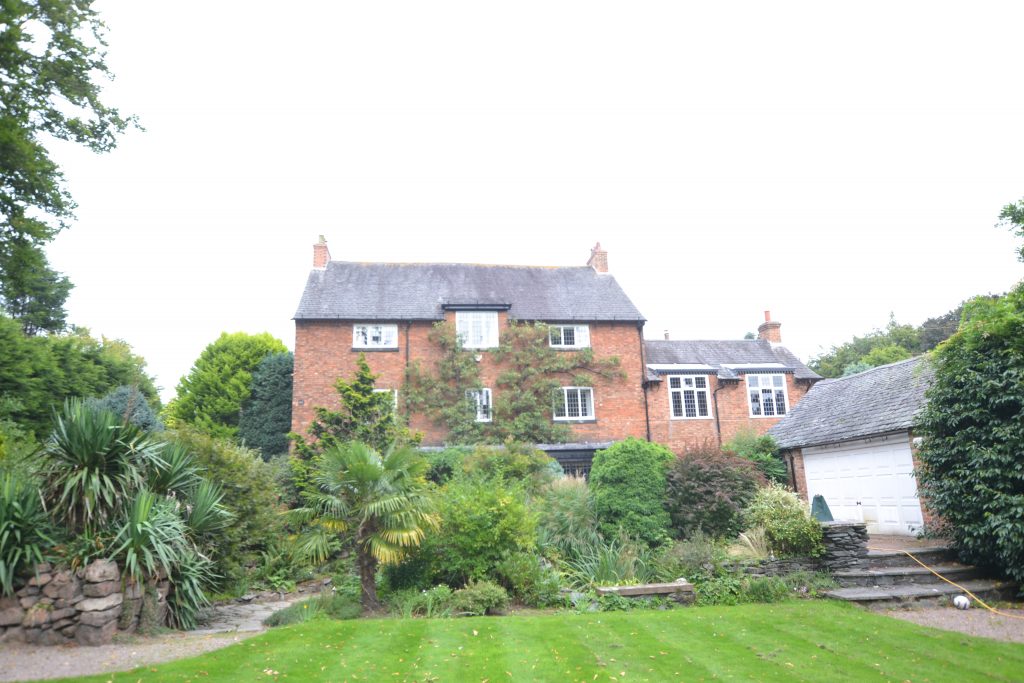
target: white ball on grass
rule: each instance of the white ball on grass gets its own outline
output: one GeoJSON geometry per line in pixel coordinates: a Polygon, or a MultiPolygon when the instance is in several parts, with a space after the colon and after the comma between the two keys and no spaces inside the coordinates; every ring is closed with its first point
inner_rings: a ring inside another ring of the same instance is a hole
{"type": "Polygon", "coordinates": [[[953,603],[956,608],[962,610],[967,610],[970,606],[970,600],[966,596],[962,595],[958,595],[953,598],[953,603]]]}

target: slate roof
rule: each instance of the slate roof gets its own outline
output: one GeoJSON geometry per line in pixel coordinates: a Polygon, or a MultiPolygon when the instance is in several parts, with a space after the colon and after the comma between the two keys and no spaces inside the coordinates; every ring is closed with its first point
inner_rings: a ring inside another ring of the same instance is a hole
{"type": "Polygon", "coordinates": [[[369,263],[330,261],[325,268],[311,271],[296,314],[295,320],[442,320],[445,307],[488,306],[507,309],[511,319],[556,322],[587,321],[644,321],[643,317],[611,274],[597,274],[591,267],[540,267],[458,264],[369,263]]]}
{"type": "Polygon", "coordinates": [[[792,410],[769,431],[782,449],[799,448],[849,440],[911,428],[917,415],[925,405],[925,391],[932,381],[933,372],[930,364],[923,355],[912,359],[878,367],[849,377],[825,380],[817,383],[792,410]]]}
{"type": "Polygon", "coordinates": [[[786,348],[778,345],[773,346],[766,340],[645,340],[645,358],[648,369],[648,379],[655,379],[660,372],[671,372],[657,367],[665,365],[692,365],[695,372],[702,365],[714,371],[720,379],[739,379],[744,371],[757,371],[792,372],[796,379],[820,379],[819,375],[811,370],[786,348]]]}

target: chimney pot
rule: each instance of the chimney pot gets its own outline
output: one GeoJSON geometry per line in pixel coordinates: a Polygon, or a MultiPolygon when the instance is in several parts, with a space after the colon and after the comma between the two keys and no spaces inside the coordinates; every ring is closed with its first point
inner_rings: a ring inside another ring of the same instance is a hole
{"type": "Polygon", "coordinates": [[[331,259],[330,254],[324,235],[319,235],[319,241],[313,245],[313,267],[317,269],[325,269],[327,264],[331,259]]]}
{"type": "Polygon", "coordinates": [[[600,244],[598,241],[591,251],[591,255],[586,265],[591,267],[598,273],[608,273],[608,256],[607,251],[602,249],[600,244]]]}
{"type": "Polygon", "coordinates": [[[670,338],[669,330],[665,329],[667,330],[664,330],[664,338],[665,340],[669,340],[670,338]]]}

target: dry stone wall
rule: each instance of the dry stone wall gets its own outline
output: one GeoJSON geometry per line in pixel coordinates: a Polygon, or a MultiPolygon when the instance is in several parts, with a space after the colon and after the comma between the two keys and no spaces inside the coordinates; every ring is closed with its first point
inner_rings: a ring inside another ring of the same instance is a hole
{"type": "Polygon", "coordinates": [[[68,569],[56,569],[47,563],[37,565],[34,572],[13,596],[0,598],[0,643],[13,641],[45,645],[61,645],[73,642],[83,645],[98,645],[109,643],[117,630],[125,600],[118,567],[113,561],[98,560],[76,571],[68,569]]]}
{"type": "Polygon", "coordinates": [[[824,571],[829,573],[859,569],[867,565],[867,545],[868,537],[865,523],[826,522],[821,524],[823,533],[824,556],[817,558],[794,558],[766,560],[742,567],[747,574],[763,576],[780,576],[803,571],[824,571]]]}

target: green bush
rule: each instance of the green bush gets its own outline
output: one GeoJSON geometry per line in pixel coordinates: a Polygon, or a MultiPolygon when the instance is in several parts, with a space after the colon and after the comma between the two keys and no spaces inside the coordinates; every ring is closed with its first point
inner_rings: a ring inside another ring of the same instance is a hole
{"type": "Polygon", "coordinates": [[[779,486],[769,486],[759,490],[745,513],[746,522],[749,527],[762,527],[771,552],[778,557],[795,557],[800,556],[817,557],[824,553],[821,525],[811,518],[806,505],[793,493],[779,486]]]}
{"type": "Polygon", "coordinates": [[[595,587],[649,583],[657,579],[656,553],[643,544],[632,541],[626,537],[621,537],[608,541],[603,541],[582,551],[575,559],[565,562],[564,566],[566,578],[573,587],[580,589],[595,587]]]}
{"type": "Polygon", "coordinates": [[[566,476],[555,480],[542,492],[538,506],[539,512],[538,533],[539,545],[550,559],[573,560],[588,549],[602,542],[594,503],[586,480],[581,477],[566,476]]]}
{"type": "Polygon", "coordinates": [[[753,501],[757,488],[764,480],[750,461],[728,454],[709,444],[688,450],[676,459],[669,468],[667,479],[667,505],[675,534],[686,539],[699,531],[715,538],[733,537],[743,529],[743,509],[753,501]]]}
{"type": "Polygon", "coordinates": [[[722,450],[726,452],[731,452],[739,457],[753,462],[766,480],[784,485],[788,479],[787,468],[780,455],[778,446],[770,435],[760,435],[752,429],[744,428],[739,431],[730,441],[723,445],[722,450]]]}
{"type": "Polygon", "coordinates": [[[361,606],[357,597],[327,594],[323,594],[316,597],[294,603],[286,608],[278,611],[266,618],[263,623],[269,627],[286,626],[322,618],[337,620],[348,620],[358,618],[361,614],[361,606]]]}
{"type": "Polygon", "coordinates": [[[726,553],[722,544],[709,536],[698,530],[687,539],[675,542],[655,558],[655,563],[658,580],[665,581],[672,581],[683,577],[692,583],[721,574],[726,560],[726,553]]]}
{"type": "Polygon", "coordinates": [[[455,476],[462,472],[462,462],[473,449],[465,446],[455,446],[436,451],[424,451],[424,456],[428,463],[429,468],[426,476],[428,480],[438,485],[444,485],[455,476]]]}
{"type": "Polygon", "coordinates": [[[388,600],[391,609],[403,617],[408,618],[419,616],[429,618],[444,618],[451,617],[454,592],[448,585],[441,584],[432,588],[420,591],[409,589],[393,593],[388,600]]]}
{"type": "Polygon", "coordinates": [[[525,552],[510,554],[500,562],[495,569],[495,575],[499,581],[508,591],[512,598],[525,605],[535,607],[549,606],[561,601],[559,573],[539,557],[525,552]]]}
{"type": "Polygon", "coordinates": [[[164,430],[164,425],[157,414],[150,405],[145,395],[135,386],[119,386],[100,398],[87,399],[87,402],[99,408],[108,410],[118,416],[122,421],[127,422],[149,432],[160,432],[164,430]]]}
{"type": "Polygon", "coordinates": [[[527,444],[506,441],[503,446],[478,446],[462,460],[461,467],[464,473],[470,476],[486,478],[500,478],[510,482],[524,482],[529,490],[535,491],[553,480],[556,474],[562,472],[557,462],[545,453],[527,444]]]}
{"type": "MultiPolygon", "coordinates": [[[[927,393],[928,403],[918,422],[924,440],[916,473],[921,492],[930,510],[946,523],[940,530],[950,535],[963,561],[995,569],[1024,584],[1024,402],[1024,282],[998,299],[978,298],[966,306],[960,330],[937,349],[933,357],[934,378],[927,393]]],[[[1024,234],[1020,223],[1015,223],[1019,233],[1024,234]]],[[[923,375],[929,368],[922,367],[917,371],[923,375]]],[[[924,382],[920,375],[914,381],[924,382]]]]}
{"type": "Polygon", "coordinates": [[[204,540],[213,551],[216,572],[221,578],[221,585],[228,586],[244,580],[247,568],[260,562],[262,553],[277,543],[284,535],[284,523],[273,467],[264,462],[257,452],[236,445],[227,439],[215,438],[191,428],[180,428],[168,433],[168,439],[191,452],[197,465],[203,469],[205,478],[223,485],[222,505],[234,517],[231,524],[207,536],[204,540]]]}
{"type": "Polygon", "coordinates": [[[602,534],[609,539],[617,536],[621,530],[631,537],[652,545],[662,544],[668,537],[669,516],[664,507],[666,492],[666,467],[673,459],[673,453],[663,446],[633,438],[629,438],[595,454],[590,476],[590,483],[594,505],[602,534]]]}
{"type": "Polygon", "coordinates": [[[509,598],[505,589],[495,583],[485,580],[472,581],[463,588],[456,591],[452,596],[451,609],[453,616],[480,616],[499,613],[508,608],[509,598]]]}
{"type": "Polygon", "coordinates": [[[521,551],[530,552],[536,548],[536,515],[527,508],[525,492],[522,487],[505,483],[500,480],[485,480],[467,477],[454,479],[442,489],[438,502],[440,529],[426,537],[420,548],[401,564],[385,566],[388,584],[394,588],[423,588],[440,583],[456,586],[464,586],[468,580],[490,578],[504,557],[521,551]]]}

